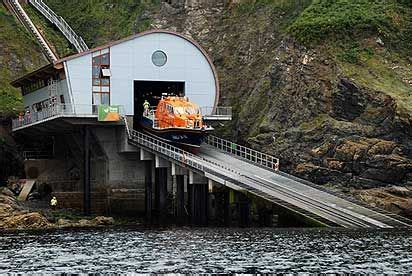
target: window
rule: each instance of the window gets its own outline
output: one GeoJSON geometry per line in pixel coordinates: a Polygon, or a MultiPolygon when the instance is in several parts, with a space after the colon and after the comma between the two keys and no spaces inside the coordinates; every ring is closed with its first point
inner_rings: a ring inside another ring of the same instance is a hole
{"type": "Polygon", "coordinates": [[[152,63],[156,66],[160,67],[165,65],[167,61],[167,57],[165,53],[163,51],[157,50],[152,55],[152,63]]]}
{"type": "Polygon", "coordinates": [[[95,105],[105,104],[106,105],[110,105],[110,79],[111,75],[110,66],[110,52],[108,47],[107,49],[103,49],[92,53],[92,104],[95,105]]]}
{"type": "Polygon", "coordinates": [[[105,77],[111,77],[111,74],[110,69],[106,68],[102,68],[102,76],[105,77]]]}

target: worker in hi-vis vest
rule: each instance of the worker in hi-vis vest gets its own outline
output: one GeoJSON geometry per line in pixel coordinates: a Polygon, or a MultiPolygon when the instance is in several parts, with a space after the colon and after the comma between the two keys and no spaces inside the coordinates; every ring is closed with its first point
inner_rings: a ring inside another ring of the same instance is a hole
{"type": "Polygon", "coordinates": [[[54,195],[50,202],[51,207],[54,209],[57,207],[57,199],[54,195]]]}
{"type": "Polygon", "coordinates": [[[150,104],[146,99],[143,104],[144,110],[144,114],[145,116],[149,115],[149,110],[150,104]]]}

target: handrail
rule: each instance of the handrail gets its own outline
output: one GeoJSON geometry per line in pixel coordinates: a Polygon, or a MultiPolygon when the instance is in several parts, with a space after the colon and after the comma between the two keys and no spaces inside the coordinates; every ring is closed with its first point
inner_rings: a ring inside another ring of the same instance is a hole
{"type": "Polygon", "coordinates": [[[232,142],[212,135],[209,135],[205,141],[208,144],[218,149],[231,154],[238,156],[251,162],[270,169],[277,171],[279,170],[279,159],[270,155],[252,149],[232,142]]]}
{"type": "Polygon", "coordinates": [[[61,31],[68,41],[73,44],[76,49],[79,53],[89,50],[88,46],[87,46],[82,37],[76,34],[67,22],[60,16],[59,16],[41,0],[29,0],[30,5],[31,4],[61,31]]]}
{"type": "Polygon", "coordinates": [[[209,106],[202,106],[204,107],[200,107],[201,113],[202,115],[209,116],[232,116],[232,107],[220,106],[213,107],[209,106]]]}
{"type": "Polygon", "coordinates": [[[124,121],[126,126],[126,130],[129,141],[136,143],[152,150],[155,152],[163,154],[172,159],[178,162],[196,169],[200,171],[204,171],[208,170],[204,165],[204,163],[220,168],[240,176],[242,174],[230,168],[202,157],[197,156],[187,151],[186,151],[162,141],[152,136],[129,128],[129,126],[126,117],[124,117],[124,121]]]}
{"type": "MultiPolygon", "coordinates": [[[[42,121],[61,116],[90,117],[90,116],[95,117],[98,115],[97,110],[93,105],[85,104],[78,104],[74,105],[70,104],[51,104],[50,106],[39,111],[35,112],[26,112],[25,114],[21,114],[18,118],[12,120],[12,128],[13,130],[20,127],[26,126],[42,121]]],[[[121,105],[120,110],[120,115],[123,115],[124,113],[123,107],[121,105]]]]}
{"type": "Polygon", "coordinates": [[[51,61],[56,61],[57,57],[48,44],[42,35],[34,24],[29,17],[20,4],[18,0],[6,0],[8,4],[9,4],[11,8],[13,13],[15,14],[17,18],[20,18],[21,23],[25,25],[28,30],[31,31],[39,42],[42,48],[46,53],[48,57],[51,61]]]}
{"type": "Polygon", "coordinates": [[[38,151],[33,150],[31,151],[23,151],[23,158],[24,160],[37,159],[49,159],[53,157],[54,156],[53,152],[49,151],[44,151],[36,150],[38,151]]]}

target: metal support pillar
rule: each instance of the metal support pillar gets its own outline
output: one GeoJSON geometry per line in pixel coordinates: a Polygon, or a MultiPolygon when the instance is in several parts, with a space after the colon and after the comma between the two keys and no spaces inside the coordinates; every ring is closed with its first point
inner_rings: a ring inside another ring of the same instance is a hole
{"type": "Polygon", "coordinates": [[[152,162],[150,161],[144,161],[145,167],[145,206],[146,220],[149,222],[153,221],[152,220],[152,162]]]}
{"type": "Polygon", "coordinates": [[[190,189],[191,215],[191,225],[203,226],[207,225],[207,221],[208,197],[208,186],[207,182],[202,184],[195,184],[189,185],[190,189]]]}
{"type": "Polygon", "coordinates": [[[184,216],[184,175],[176,175],[176,215],[179,221],[181,221],[184,216]]]}
{"type": "Polygon", "coordinates": [[[242,227],[248,227],[250,224],[250,201],[248,197],[244,194],[243,193],[239,193],[239,198],[238,202],[239,210],[239,225],[242,227]]]}
{"type": "Polygon", "coordinates": [[[224,222],[225,226],[231,226],[232,222],[232,211],[231,204],[232,206],[231,197],[231,193],[233,193],[233,191],[228,188],[225,188],[226,191],[224,193],[224,222]]]}
{"type": "Polygon", "coordinates": [[[83,201],[83,205],[84,215],[89,216],[91,213],[91,192],[90,171],[90,147],[89,141],[90,135],[89,130],[87,126],[85,126],[83,136],[84,134],[84,157],[83,164],[84,162],[83,184],[83,194],[84,196],[83,201]]]}
{"type": "Polygon", "coordinates": [[[190,223],[192,223],[192,219],[194,214],[194,207],[193,198],[194,200],[193,187],[195,185],[189,185],[188,183],[187,188],[187,193],[188,197],[187,202],[189,211],[188,209],[188,211],[190,218],[190,223]]]}
{"type": "Polygon", "coordinates": [[[156,194],[155,199],[156,197],[156,199],[158,214],[159,218],[163,218],[166,216],[167,212],[167,176],[168,178],[167,172],[167,168],[156,168],[155,171],[156,194]]]}

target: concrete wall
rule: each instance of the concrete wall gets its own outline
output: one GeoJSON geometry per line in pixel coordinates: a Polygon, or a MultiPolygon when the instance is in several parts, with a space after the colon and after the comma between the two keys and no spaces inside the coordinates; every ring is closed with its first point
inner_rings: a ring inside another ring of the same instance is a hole
{"type": "MultiPolygon", "coordinates": [[[[129,154],[125,154],[119,153],[119,148],[120,140],[115,127],[101,127],[99,128],[94,128],[93,131],[95,137],[105,153],[107,160],[107,169],[108,175],[107,182],[109,186],[126,185],[132,185],[139,182],[144,179],[144,168],[143,164],[139,159],[139,154],[136,152],[129,154]]],[[[136,185],[135,188],[139,188],[136,185]]]]}
{"type": "MultiPolygon", "coordinates": [[[[119,135],[125,132],[124,127],[97,127],[91,130],[92,134],[90,137],[91,161],[90,169],[92,198],[92,212],[101,214],[136,215],[144,213],[144,164],[139,159],[139,151],[135,148],[125,149],[121,142],[126,137],[119,135]]],[[[30,171],[39,183],[45,183],[49,185],[54,195],[58,198],[59,206],[63,208],[73,208],[81,210],[83,206],[83,149],[82,132],[55,137],[55,159],[25,160],[26,176],[30,171]]]]}

